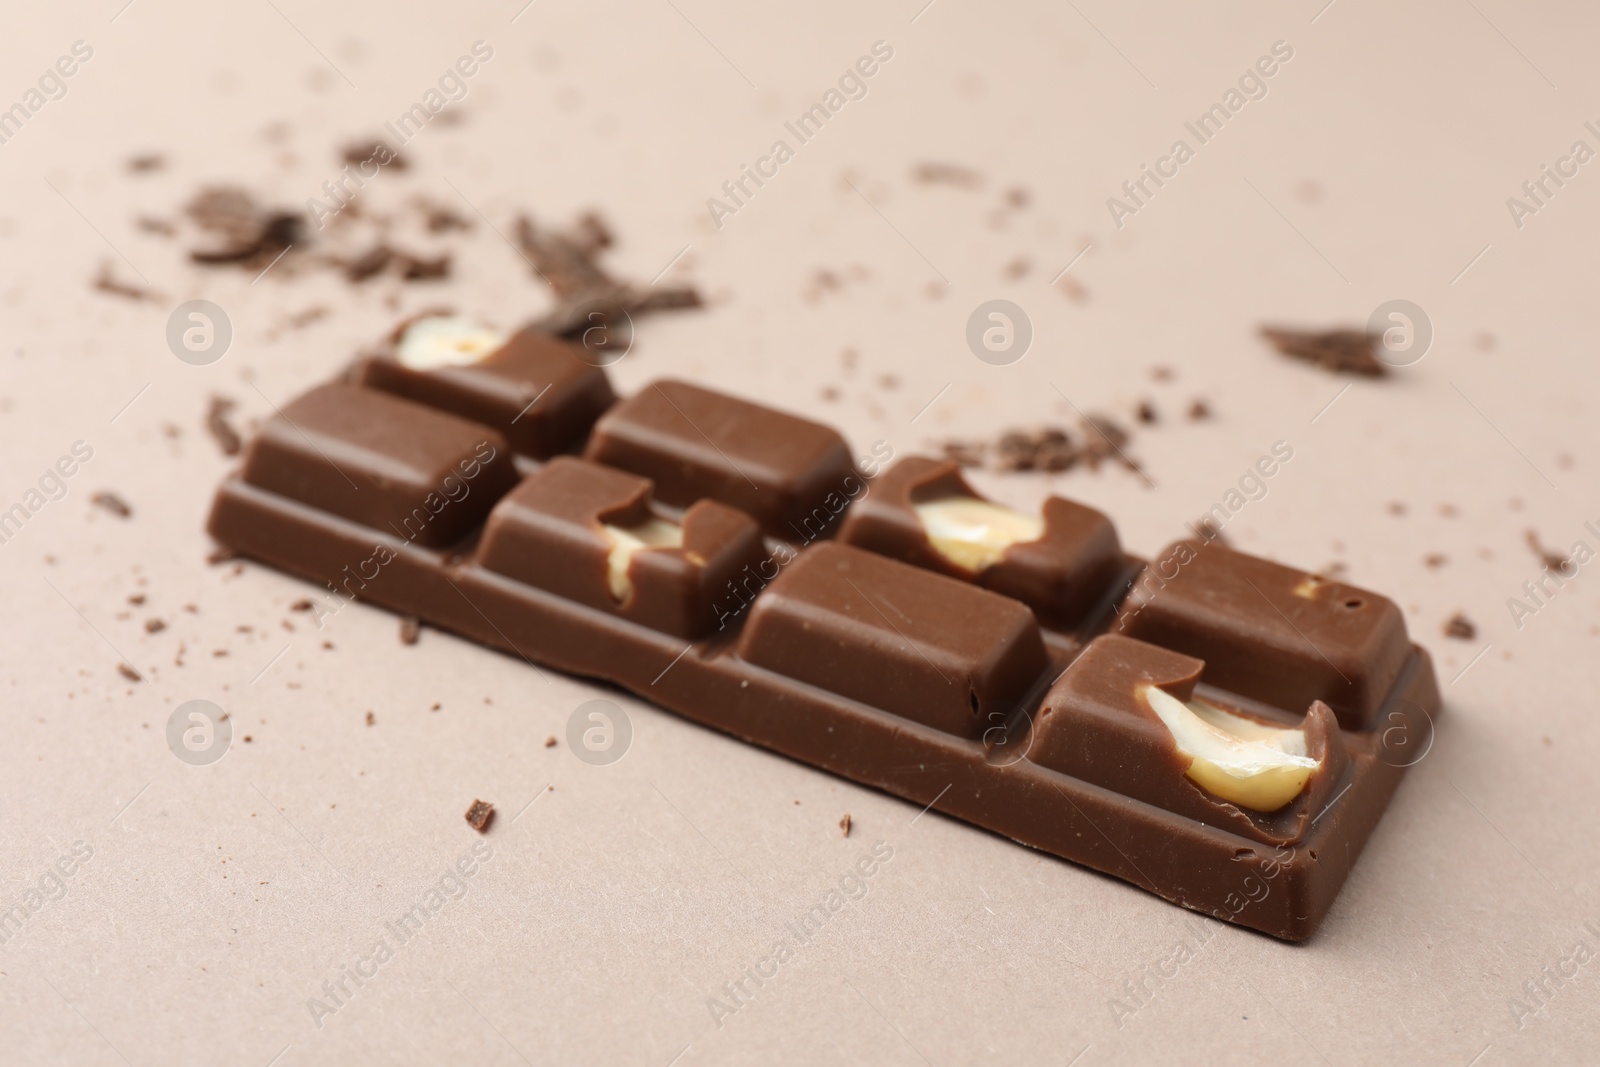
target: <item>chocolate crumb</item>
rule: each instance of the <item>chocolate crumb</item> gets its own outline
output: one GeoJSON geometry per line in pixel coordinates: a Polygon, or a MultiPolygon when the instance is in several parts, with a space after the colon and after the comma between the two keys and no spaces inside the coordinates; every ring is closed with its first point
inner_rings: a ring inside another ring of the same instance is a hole
{"type": "Polygon", "coordinates": [[[1189,407],[1187,413],[1190,420],[1195,421],[1201,421],[1209,419],[1212,415],[1212,411],[1207,401],[1202,398],[1196,398],[1189,407]]]}
{"type": "Polygon", "coordinates": [[[544,743],[544,747],[549,748],[555,747],[558,743],[557,738],[553,736],[548,736],[544,743]]]}
{"type": "Polygon", "coordinates": [[[144,215],[136,218],[136,225],[142,231],[163,236],[172,236],[176,234],[176,228],[170,221],[154,216],[144,215]]]}
{"type": "Polygon", "coordinates": [[[1394,501],[1387,504],[1387,509],[1390,514],[1396,516],[1402,516],[1406,514],[1407,510],[1405,503],[1394,501]]]}
{"type": "Polygon", "coordinates": [[[985,447],[982,443],[957,440],[951,440],[940,443],[939,448],[945,459],[955,462],[965,468],[981,468],[985,461],[985,447]]]}
{"type": "Polygon", "coordinates": [[[162,620],[158,618],[150,618],[145,621],[144,628],[147,633],[153,634],[163,631],[166,627],[166,623],[162,620]]]}
{"type": "Polygon", "coordinates": [[[912,176],[914,181],[924,184],[943,184],[965,189],[975,189],[982,185],[982,178],[977,172],[960,165],[940,162],[925,162],[919,164],[913,169],[912,176]]]}
{"type": "Polygon", "coordinates": [[[1152,379],[1156,381],[1163,382],[1172,380],[1175,375],[1171,368],[1163,365],[1158,365],[1151,368],[1150,374],[1152,379]]]}
{"type": "Polygon", "coordinates": [[[138,682],[143,680],[143,676],[132,666],[126,662],[119,662],[118,666],[118,670],[127,680],[138,682]]]}
{"type": "Polygon", "coordinates": [[[102,262],[93,284],[95,289],[99,291],[137,301],[158,301],[160,296],[154,290],[128,282],[120,281],[115,275],[112,265],[108,262],[102,262]]]}
{"type": "Polygon", "coordinates": [[[1476,635],[1476,626],[1461,613],[1457,612],[1444,624],[1443,631],[1447,637],[1465,640],[1473,640],[1476,635]]]}
{"type": "Polygon", "coordinates": [[[1160,420],[1157,410],[1152,402],[1147,399],[1139,402],[1136,414],[1139,422],[1149,425],[1155,424],[1160,420]]]}
{"type": "Polygon", "coordinates": [[[232,561],[237,558],[237,554],[232,549],[224,547],[217,547],[208,554],[206,561],[209,565],[218,565],[232,561]]]}
{"type": "Polygon", "coordinates": [[[375,725],[375,715],[373,711],[369,710],[365,714],[365,725],[370,726],[368,727],[375,725]]]}
{"type": "Polygon", "coordinates": [[[301,598],[290,605],[289,610],[296,612],[304,612],[311,611],[314,606],[313,602],[308,598],[301,598]]]}
{"type": "Polygon", "coordinates": [[[431,259],[404,253],[396,253],[396,261],[402,278],[407,281],[422,281],[446,279],[451,275],[452,258],[447,252],[431,259]]]}
{"type": "Polygon", "coordinates": [[[1530,528],[1525,533],[1525,541],[1546,569],[1564,574],[1566,566],[1570,562],[1568,558],[1544,547],[1536,531],[1530,528]]]}
{"type": "Polygon", "coordinates": [[[136,593],[128,596],[127,600],[129,604],[136,606],[143,605],[146,601],[146,595],[142,593],[136,593]]]}
{"type": "Polygon", "coordinates": [[[438,702],[435,702],[430,709],[431,712],[437,712],[441,710],[442,704],[438,702]]]}
{"type": "Polygon", "coordinates": [[[246,743],[253,743],[253,737],[247,734],[243,736],[242,740],[246,743]]]}
{"type": "Polygon", "coordinates": [[[371,161],[398,171],[406,170],[409,165],[407,158],[395,152],[383,140],[375,139],[370,141],[349,143],[343,149],[341,155],[343,162],[355,166],[371,161]]]}
{"type": "Polygon", "coordinates": [[[1448,557],[1442,553],[1431,553],[1424,558],[1424,562],[1427,567],[1431,569],[1438,569],[1444,566],[1448,561],[1448,557]]]}
{"type": "Polygon", "coordinates": [[[486,833],[494,815],[494,805],[475,798],[465,815],[466,821],[476,830],[481,833],[486,833]]]}
{"type": "Polygon", "coordinates": [[[347,280],[353,283],[359,283],[377,275],[387,267],[395,254],[387,244],[379,243],[364,253],[351,260],[344,261],[344,270],[347,280]]]}
{"type": "Polygon", "coordinates": [[[91,503],[104,509],[120,518],[129,518],[132,514],[132,508],[115,493],[108,491],[99,491],[92,495],[91,503]]]}
{"type": "Polygon", "coordinates": [[[141,153],[130,158],[127,162],[127,169],[132,173],[147,173],[162,169],[165,165],[165,158],[157,153],[141,153]]]}
{"type": "Polygon", "coordinates": [[[399,636],[401,643],[405,645],[414,645],[419,641],[421,627],[420,620],[417,616],[406,615],[400,618],[399,636]]]}
{"type": "Polygon", "coordinates": [[[842,832],[843,837],[848,838],[850,834],[852,823],[852,819],[849,813],[845,813],[839,822],[839,826],[842,832]]]}
{"type": "Polygon", "coordinates": [[[242,449],[242,438],[229,421],[228,417],[237,405],[233,400],[217,394],[212,394],[205,418],[205,427],[225,456],[233,456],[239,454],[242,449]]]}
{"type": "Polygon", "coordinates": [[[1375,350],[1379,337],[1361,330],[1343,329],[1317,332],[1262,326],[1260,334],[1284,356],[1309,362],[1331,372],[1382,378],[1387,372],[1385,365],[1376,358],[1375,350]]]}

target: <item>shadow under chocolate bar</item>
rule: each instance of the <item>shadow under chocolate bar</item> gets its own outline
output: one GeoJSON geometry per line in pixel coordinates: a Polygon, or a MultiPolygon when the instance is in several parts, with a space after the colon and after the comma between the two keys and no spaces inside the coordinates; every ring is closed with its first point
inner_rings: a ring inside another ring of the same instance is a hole
{"type": "Polygon", "coordinates": [[[570,345],[522,333],[438,369],[364,364],[349,380],[313,388],[268,422],[216,497],[208,529],[219,542],[241,553],[531,661],[612,682],[686,718],[1130,882],[1188,908],[1293,941],[1310,937],[1327,913],[1407,767],[1424,753],[1441,703],[1428,654],[1408,641],[1399,609],[1384,597],[1216,546],[1180,541],[1148,565],[1125,554],[1104,514],[1057,497],[1029,516],[984,500],[950,463],[910,456],[885,471],[858,471],[842,438],[822,425],[682,382],[661,381],[622,401],[570,345]]]}

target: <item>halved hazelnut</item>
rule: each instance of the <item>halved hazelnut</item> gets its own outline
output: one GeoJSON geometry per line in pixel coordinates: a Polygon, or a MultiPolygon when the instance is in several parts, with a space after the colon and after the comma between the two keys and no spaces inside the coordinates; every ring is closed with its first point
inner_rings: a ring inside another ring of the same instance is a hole
{"type": "Polygon", "coordinates": [[[1045,525],[1041,517],[1022,513],[976,497],[955,496],[914,504],[913,508],[935,551],[958,567],[977,573],[999,562],[1011,545],[1039,540],[1044,535],[1045,525]]]}
{"type": "Polygon", "coordinates": [[[602,523],[601,528],[611,546],[607,554],[608,585],[612,595],[618,602],[625,602],[633,591],[628,572],[634,554],[640,550],[652,548],[681,548],[683,544],[683,528],[679,524],[654,517],[637,526],[624,528],[602,523]]]}
{"type": "Polygon", "coordinates": [[[407,327],[397,346],[396,355],[401,364],[412,370],[427,371],[445,367],[469,365],[478,362],[504,345],[507,339],[504,334],[467,319],[453,316],[430,316],[416,320],[407,327]]]}
{"type": "Polygon", "coordinates": [[[1279,810],[1300,794],[1322,761],[1308,757],[1305,730],[1276,727],[1199,700],[1184,703],[1155,685],[1141,685],[1143,698],[1171,732],[1179,752],[1191,759],[1186,775],[1213,794],[1238,806],[1265,813],[1279,810]]]}

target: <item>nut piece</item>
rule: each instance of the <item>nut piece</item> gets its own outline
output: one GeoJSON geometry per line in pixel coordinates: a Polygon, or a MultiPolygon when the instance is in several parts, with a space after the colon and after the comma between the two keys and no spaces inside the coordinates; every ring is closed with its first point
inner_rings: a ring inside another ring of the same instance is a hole
{"type": "Polygon", "coordinates": [[[1278,728],[1197,700],[1185,704],[1158,687],[1148,684],[1141,686],[1143,698],[1171,732],[1180,753],[1192,759],[1186,775],[1211,793],[1244,808],[1266,813],[1278,810],[1298,796],[1321,761],[1308,757],[1305,730],[1278,728]]]}
{"type": "Polygon", "coordinates": [[[633,592],[628,572],[634,554],[642,549],[657,548],[681,548],[683,544],[683,530],[681,525],[659,518],[652,518],[638,526],[626,528],[604,524],[600,527],[611,546],[607,557],[609,590],[618,602],[625,602],[633,592]]]}
{"type": "Polygon", "coordinates": [[[407,327],[398,345],[396,354],[400,363],[411,370],[424,371],[476,363],[504,345],[507,339],[505,335],[464,318],[452,316],[431,316],[416,320],[407,327]]]}
{"type": "Polygon", "coordinates": [[[1042,518],[1026,514],[974,497],[956,496],[912,505],[932,546],[938,553],[957,566],[973,573],[978,573],[999,562],[1013,544],[1035,541],[1043,536],[1045,525],[1042,518]]]}

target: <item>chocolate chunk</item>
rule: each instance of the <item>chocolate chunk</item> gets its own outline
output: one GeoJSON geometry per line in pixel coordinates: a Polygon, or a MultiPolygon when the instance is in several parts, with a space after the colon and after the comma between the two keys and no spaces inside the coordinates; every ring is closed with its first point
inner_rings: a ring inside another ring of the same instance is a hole
{"type": "Polygon", "coordinates": [[[1473,640],[1476,635],[1476,627],[1464,614],[1457,612],[1444,624],[1443,631],[1446,637],[1464,640],[1473,640]]]}
{"type": "Polygon", "coordinates": [[[839,826],[841,830],[842,836],[847,838],[850,836],[852,821],[850,814],[846,813],[842,817],[839,822],[839,826]]]}
{"type": "Polygon", "coordinates": [[[656,498],[677,507],[705,498],[717,500],[751,514],[771,536],[797,542],[833,536],[843,508],[866,488],[840,435],[814,422],[679,381],[662,380],[613,407],[597,423],[585,454],[590,460],[639,474],[654,481],[656,498]]]}
{"type": "Polygon", "coordinates": [[[1375,354],[1380,338],[1364,331],[1344,329],[1317,332],[1262,326],[1261,335],[1283,355],[1308,362],[1331,372],[1382,378],[1388,370],[1375,354]]]}
{"type": "Polygon", "coordinates": [[[493,804],[475,799],[465,814],[466,821],[477,831],[481,833],[486,833],[493,819],[495,812],[493,804]]]}

